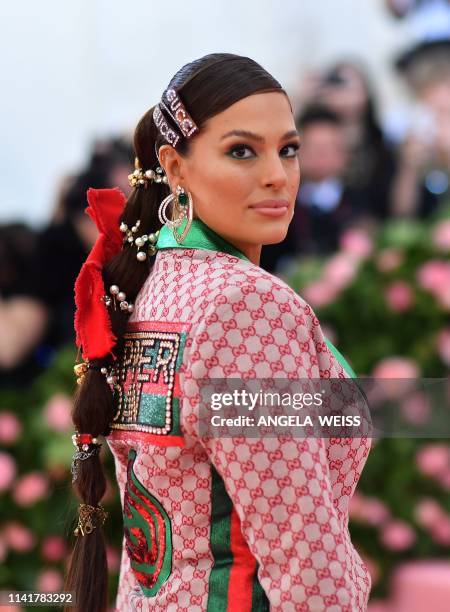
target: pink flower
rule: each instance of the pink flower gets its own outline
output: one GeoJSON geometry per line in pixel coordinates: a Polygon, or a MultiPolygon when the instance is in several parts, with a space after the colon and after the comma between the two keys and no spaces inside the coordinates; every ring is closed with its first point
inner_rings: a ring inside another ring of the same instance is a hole
{"type": "Polygon", "coordinates": [[[432,234],[432,241],[434,245],[438,250],[446,252],[450,251],[450,219],[439,222],[434,228],[432,234]]]}
{"type": "Polygon", "coordinates": [[[445,328],[440,331],[438,335],[436,340],[437,350],[439,355],[442,360],[446,365],[450,366],[450,328],[445,328]]]}
{"type": "Polygon", "coordinates": [[[428,398],[421,391],[416,391],[407,396],[407,397],[401,404],[400,408],[405,420],[414,425],[418,425],[426,423],[431,413],[431,407],[428,398]]]}
{"type": "Polygon", "coordinates": [[[430,532],[434,540],[438,543],[444,546],[450,546],[450,518],[447,516],[442,516],[435,522],[430,527],[430,532]]]}
{"type": "Polygon", "coordinates": [[[11,485],[15,479],[17,470],[15,460],[7,453],[0,451],[0,492],[8,489],[11,485]]]}
{"type": "Polygon", "coordinates": [[[72,401],[68,396],[61,394],[56,394],[48,402],[44,409],[44,417],[48,425],[53,429],[59,432],[66,432],[73,426],[71,417],[72,401]]]}
{"type": "Polygon", "coordinates": [[[65,557],[67,551],[67,547],[64,539],[60,536],[47,536],[42,543],[41,551],[42,555],[46,560],[51,561],[59,561],[65,557]]]}
{"type": "Polygon", "coordinates": [[[302,296],[311,306],[316,307],[325,306],[333,302],[337,295],[337,291],[329,284],[322,281],[318,281],[303,287],[302,296]]]}
{"type": "Polygon", "coordinates": [[[415,513],[415,518],[419,525],[425,528],[429,529],[433,524],[441,519],[444,515],[444,511],[440,506],[434,499],[430,498],[424,498],[416,504],[415,513]]]}
{"type": "Polygon", "coordinates": [[[386,548],[393,551],[401,551],[407,549],[414,543],[416,536],[414,531],[409,524],[401,520],[391,520],[382,528],[381,535],[381,539],[386,548]]]}
{"type": "Polygon", "coordinates": [[[18,419],[11,411],[0,412],[0,443],[5,444],[5,445],[14,443],[18,437],[21,431],[21,425],[18,419]]]}
{"type": "Polygon", "coordinates": [[[61,590],[63,583],[63,579],[61,573],[57,570],[52,568],[48,568],[43,570],[38,577],[36,582],[36,586],[37,590],[44,592],[56,592],[61,590]]]}
{"type": "Polygon", "coordinates": [[[349,514],[352,519],[361,519],[364,505],[365,501],[365,497],[356,490],[351,499],[349,505],[349,514]]]}
{"type": "Polygon", "coordinates": [[[371,525],[376,526],[380,526],[388,519],[390,515],[389,510],[385,504],[378,499],[374,497],[367,497],[364,503],[362,510],[362,514],[366,521],[371,525]]]}
{"type": "Polygon", "coordinates": [[[323,273],[323,280],[326,284],[330,284],[337,291],[341,290],[350,285],[355,277],[358,267],[358,260],[352,255],[346,252],[340,252],[330,258],[326,264],[323,273]]]}
{"type": "Polygon", "coordinates": [[[450,469],[448,469],[440,473],[437,477],[437,479],[441,486],[446,490],[450,491],[450,469]]]}
{"type": "Polygon", "coordinates": [[[447,284],[441,286],[435,290],[434,294],[437,300],[439,305],[445,310],[450,310],[450,276],[449,276],[447,284]]]}
{"type": "Polygon", "coordinates": [[[385,291],[385,298],[390,308],[395,312],[403,312],[409,310],[413,303],[413,294],[409,285],[402,281],[397,281],[390,284],[385,291]]]}
{"type": "Polygon", "coordinates": [[[416,455],[416,461],[419,468],[422,473],[429,476],[435,477],[446,470],[450,467],[450,448],[443,444],[430,444],[420,448],[416,455]]]}
{"type": "Polygon", "coordinates": [[[431,260],[421,266],[417,272],[417,279],[420,286],[431,293],[442,307],[450,310],[450,262],[439,260],[431,260]]]}
{"type": "Polygon", "coordinates": [[[350,502],[349,513],[353,520],[355,520],[373,525],[378,526],[388,520],[390,516],[389,510],[385,504],[375,497],[367,497],[356,491],[350,502]]]}
{"type": "Polygon", "coordinates": [[[14,489],[13,497],[17,504],[21,506],[30,506],[48,494],[48,480],[41,472],[31,472],[31,473],[24,475],[17,483],[14,489]]]}
{"type": "Polygon", "coordinates": [[[450,262],[439,260],[430,260],[420,267],[417,272],[417,279],[419,284],[422,288],[434,293],[441,290],[442,287],[447,287],[450,283],[450,262]]]}
{"type": "Polygon", "coordinates": [[[379,251],[376,261],[376,266],[380,272],[388,272],[392,271],[396,269],[400,266],[403,261],[403,253],[399,250],[395,248],[387,248],[379,251]]]}
{"type": "Polygon", "coordinates": [[[17,552],[27,552],[32,549],[36,541],[34,534],[28,529],[21,524],[15,521],[7,523],[4,527],[3,532],[5,541],[11,549],[17,552]]]}
{"type": "Polygon", "coordinates": [[[353,228],[344,232],[340,239],[340,246],[342,250],[351,254],[360,259],[365,259],[373,252],[373,243],[369,235],[364,230],[353,228]]]}
{"type": "Polygon", "coordinates": [[[420,372],[416,363],[410,359],[401,357],[393,356],[381,360],[375,367],[372,374],[373,378],[387,378],[400,379],[417,378],[420,372]]]}

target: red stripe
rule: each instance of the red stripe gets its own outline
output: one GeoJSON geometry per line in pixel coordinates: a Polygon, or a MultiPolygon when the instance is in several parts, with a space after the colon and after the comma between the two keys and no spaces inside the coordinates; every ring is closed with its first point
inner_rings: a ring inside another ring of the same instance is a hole
{"type": "Polygon", "coordinates": [[[139,440],[146,443],[149,443],[160,446],[174,446],[185,447],[185,440],[183,436],[167,435],[128,430],[124,430],[112,429],[111,433],[108,436],[108,438],[119,440],[139,440]]]}
{"type": "Polygon", "coordinates": [[[136,332],[143,331],[153,331],[174,332],[178,332],[189,331],[190,326],[190,322],[184,322],[162,321],[158,320],[156,321],[137,321],[129,322],[127,325],[126,333],[136,332]]]}
{"type": "Polygon", "coordinates": [[[253,583],[256,566],[256,560],[252,554],[241,532],[241,523],[234,506],[231,513],[230,537],[231,541],[231,549],[233,556],[233,563],[230,572],[228,594],[228,603],[227,612],[251,612],[252,605],[253,583]]]}

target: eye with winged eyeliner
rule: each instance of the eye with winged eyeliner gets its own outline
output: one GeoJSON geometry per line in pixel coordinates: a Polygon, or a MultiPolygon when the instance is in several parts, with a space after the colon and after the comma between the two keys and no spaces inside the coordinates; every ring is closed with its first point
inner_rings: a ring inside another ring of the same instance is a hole
{"type": "MultiPolygon", "coordinates": [[[[235,159],[249,159],[255,156],[255,152],[251,146],[241,143],[231,147],[225,154],[235,159]],[[236,153],[245,152],[250,151],[250,155],[240,155],[236,153]]],[[[296,142],[292,142],[283,146],[280,150],[280,154],[287,149],[291,149],[294,151],[289,154],[282,155],[286,158],[293,158],[297,156],[298,151],[300,147],[300,143],[296,142]]]]}

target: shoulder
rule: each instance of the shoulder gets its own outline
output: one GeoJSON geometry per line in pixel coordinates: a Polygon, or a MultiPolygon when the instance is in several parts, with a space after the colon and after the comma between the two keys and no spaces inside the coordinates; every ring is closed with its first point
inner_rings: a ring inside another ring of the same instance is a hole
{"type": "Polygon", "coordinates": [[[228,275],[226,275],[217,291],[212,291],[210,295],[210,311],[219,311],[225,314],[230,311],[235,313],[246,312],[264,314],[268,319],[278,315],[282,316],[283,320],[292,319],[298,324],[304,323],[307,317],[313,325],[317,325],[318,321],[314,311],[308,303],[282,280],[259,267],[248,262],[238,261],[228,275]]]}

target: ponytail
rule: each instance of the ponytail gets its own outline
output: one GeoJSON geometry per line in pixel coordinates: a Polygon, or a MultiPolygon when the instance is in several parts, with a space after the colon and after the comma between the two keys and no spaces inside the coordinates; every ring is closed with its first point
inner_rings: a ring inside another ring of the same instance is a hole
{"type": "MultiPolygon", "coordinates": [[[[76,432],[90,434],[95,437],[108,435],[116,408],[114,396],[101,368],[109,368],[121,353],[121,341],[129,315],[128,311],[115,308],[111,305],[108,310],[111,324],[111,331],[117,340],[110,354],[101,359],[96,359],[86,371],[74,399],[72,418],[76,432]]],[[[100,522],[92,520],[94,528],[91,533],[77,535],[69,563],[64,590],[74,592],[76,604],[65,609],[79,612],[102,612],[108,608],[108,574],[105,537],[100,522]]],[[[102,271],[103,283],[107,296],[111,285],[116,285],[126,294],[128,303],[133,303],[149,273],[152,264],[148,258],[143,261],[138,260],[136,246],[125,242],[123,249],[106,263],[102,271]]],[[[139,235],[154,233],[162,226],[157,216],[159,204],[168,194],[167,184],[154,182],[145,186],[135,186],[126,203],[119,221],[132,228],[139,219],[139,235]]],[[[101,502],[106,490],[106,479],[99,453],[94,453],[87,459],[77,462],[77,476],[73,487],[81,503],[96,507],[101,502]]],[[[135,133],[135,150],[143,169],[155,169],[158,164],[155,149],[158,133],[152,119],[153,109],[149,109],[139,123],[135,133]]]]}

